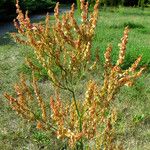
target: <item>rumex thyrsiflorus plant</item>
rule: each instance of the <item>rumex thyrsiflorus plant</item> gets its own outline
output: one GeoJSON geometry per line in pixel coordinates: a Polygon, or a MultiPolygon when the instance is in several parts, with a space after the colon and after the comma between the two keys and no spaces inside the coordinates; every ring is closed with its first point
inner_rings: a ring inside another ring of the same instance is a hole
{"type": "Polygon", "coordinates": [[[103,149],[107,150],[122,149],[124,148],[120,145],[116,144],[115,139],[115,124],[117,120],[117,112],[116,108],[112,107],[116,94],[123,85],[131,86],[136,79],[141,76],[142,72],[146,68],[142,67],[139,71],[136,71],[141,58],[141,56],[132,64],[130,68],[123,70],[121,67],[125,58],[126,47],[128,40],[128,34],[129,30],[128,27],[125,28],[123,36],[119,45],[119,57],[115,64],[112,63],[111,58],[112,46],[109,45],[104,55],[105,59],[104,68],[103,83],[101,84],[94,79],[93,72],[96,72],[99,68],[100,63],[98,50],[95,51],[95,61],[92,60],[92,43],[98,17],[98,11],[99,0],[97,0],[92,13],[88,14],[88,3],[83,0],[80,0],[81,12],[81,20],[75,19],[74,15],[75,11],[74,4],[71,6],[71,10],[60,16],[59,13],[59,3],[57,3],[54,11],[55,21],[50,23],[50,17],[47,13],[46,19],[44,24],[37,24],[31,23],[27,11],[25,16],[19,7],[18,0],[16,6],[18,15],[16,20],[14,20],[14,24],[17,29],[19,34],[14,33],[12,35],[17,42],[27,45],[32,47],[36,57],[39,62],[46,71],[50,80],[55,88],[54,96],[50,96],[49,107],[42,97],[38,85],[38,79],[35,74],[37,72],[41,72],[40,68],[29,59],[27,59],[27,63],[32,71],[32,83],[28,84],[25,75],[21,74],[19,83],[14,86],[15,91],[17,95],[15,98],[7,93],[4,94],[9,101],[12,108],[14,110],[24,118],[36,124],[37,128],[45,131],[49,130],[53,131],[58,138],[66,140],[70,149],[103,149]],[[79,100],[76,91],[76,87],[82,80],[84,76],[89,76],[87,80],[87,86],[85,94],[79,100]],[[70,98],[66,100],[60,94],[60,89],[70,93],[70,98]],[[41,113],[37,116],[36,109],[33,105],[37,101],[41,113]]]}

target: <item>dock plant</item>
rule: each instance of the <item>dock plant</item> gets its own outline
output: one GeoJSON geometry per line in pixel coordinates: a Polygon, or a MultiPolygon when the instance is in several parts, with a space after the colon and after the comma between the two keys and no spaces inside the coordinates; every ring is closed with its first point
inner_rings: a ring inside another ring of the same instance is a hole
{"type": "MultiPolygon", "coordinates": [[[[84,149],[123,150],[123,144],[117,144],[115,129],[117,120],[117,110],[113,104],[121,86],[132,86],[135,80],[140,77],[145,67],[140,68],[137,70],[138,65],[142,58],[140,55],[128,69],[123,70],[121,67],[124,61],[128,39],[129,28],[127,26],[125,29],[119,45],[119,55],[115,65],[111,59],[112,47],[110,44],[107,48],[104,55],[105,60],[104,65],[103,81],[101,83],[94,79],[94,73],[98,73],[99,68],[101,63],[99,57],[99,52],[97,49],[93,55],[92,44],[98,18],[99,6],[99,0],[96,0],[93,11],[89,15],[88,10],[88,3],[83,0],[80,0],[81,14],[80,19],[75,17],[75,5],[71,5],[71,10],[59,16],[59,3],[57,3],[54,11],[55,21],[51,22],[49,14],[46,15],[45,23],[41,24],[31,23],[30,19],[27,12],[24,14],[20,8],[18,1],[17,1],[16,5],[18,17],[13,21],[18,33],[11,34],[17,42],[32,47],[37,60],[46,71],[50,81],[54,87],[55,90],[53,95],[49,99],[49,104],[44,99],[40,91],[38,79],[35,72],[41,72],[40,68],[30,59],[26,59],[28,65],[32,71],[32,80],[28,80],[24,74],[21,74],[19,83],[15,84],[14,88],[16,93],[16,96],[5,93],[4,95],[7,99],[12,109],[18,113],[18,114],[32,123],[35,124],[37,129],[42,130],[46,132],[50,130],[58,138],[67,143],[68,149],[77,149],[82,150],[84,149]],[[86,87],[83,87],[85,90],[80,89],[83,94],[80,99],[76,92],[76,86],[83,81],[83,77],[90,76],[86,80],[86,87]],[[70,97],[69,99],[64,98],[61,94],[60,90],[69,93],[70,97]]],[[[100,78],[101,74],[98,75],[100,78]]]]}

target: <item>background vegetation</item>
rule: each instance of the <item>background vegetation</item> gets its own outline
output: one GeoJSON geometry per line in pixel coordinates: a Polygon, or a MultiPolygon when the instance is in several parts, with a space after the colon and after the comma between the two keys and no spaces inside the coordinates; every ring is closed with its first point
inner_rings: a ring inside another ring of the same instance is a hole
{"type": "MultiPolygon", "coordinates": [[[[23,11],[24,10],[29,10],[30,13],[37,13],[49,11],[53,11],[53,10],[55,3],[59,0],[20,0],[20,5],[23,11]]],[[[120,6],[118,5],[127,6],[138,6],[143,7],[147,6],[150,2],[150,0],[116,0],[101,0],[101,6],[120,6]]],[[[15,1],[17,0],[1,0],[0,3],[0,20],[8,20],[13,17],[15,16],[15,1]]],[[[66,4],[76,2],[74,3],[78,3],[79,0],[61,0],[58,2],[66,4]]],[[[95,0],[87,0],[90,4],[94,4],[95,0]]]]}
{"type": "MultiPolygon", "coordinates": [[[[30,14],[31,13],[38,13],[50,11],[53,11],[54,5],[55,7],[55,2],[54,2],[51,0],[20,0],[19,2],[22,9],[23,11],[28,10],[30,14]]],[[[0,19],[7,20],[8,20],[16,15],[16,11],[15,2],[17,0],[1,0],[0,3],[0,19]]]]}

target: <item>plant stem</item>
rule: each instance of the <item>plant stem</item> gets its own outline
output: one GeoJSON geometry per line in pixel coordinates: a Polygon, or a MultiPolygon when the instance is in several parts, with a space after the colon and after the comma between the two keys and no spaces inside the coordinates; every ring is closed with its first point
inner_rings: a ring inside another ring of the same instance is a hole
{"type": "MultiPolygon", "coordinates": [[[[73,98],[75,105],[78,117],[79,121],[79,129],[81,133],[82,131],[82,119],[79,109],[77,105],[75,94],[74,90],[70,90],[73,96],[73,98]]],[[[79,148],[81,150],[83,150],[83,142],[81,137],[79,148]]],[[[77,148],[78,150],[78,146],[77,144],[77,148]]]]}
{"type": "Polygon", "coordinates": [[[81,11],[80,8],[80,0],[76,0],[77,5],[77,9],[79,13],[81,11]]]}

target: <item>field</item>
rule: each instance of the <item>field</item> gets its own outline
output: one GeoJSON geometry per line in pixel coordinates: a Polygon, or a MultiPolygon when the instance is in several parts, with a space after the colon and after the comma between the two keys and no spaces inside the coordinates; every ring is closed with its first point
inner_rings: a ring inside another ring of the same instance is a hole
{"type": "MultiPolygon", "coordinates": [[[[136,83],[133,87],[128,87],[122,88],[119,95],[117,96],[116,105],[119,111],[119,120],[117,134],[119,138],[125,145],[125,149],[134,150],[150,150],[150,81],[150,14],[150,8],[147,8],[143,11],[138,8],[109,8],[105,11],[100,9],[100,14],[95,36],[93,44],[93,51],[98,47],[100,51],[99,52],[102,63],[104,59],[103,55],[106,48],[108,44],[112,44],[113,48],[113,61],[115,61],[118,55],[118,44],[123,33],[124,27],[129,26],[130,30],[125,65],[122,67],[126,68],[130,66],[135,60],[139,55],[142,55],[142,61],[139,65],[147,65],[147,69],[144,74],[136,83]]],[[[15,43],[8,33],[0,37],[0,106],[0,150],[18,150],[22,149],[24,150],[29,149],[33,150],[42,149],[60,149],[61,145],[60,141],[52,137],[48,138],[48,132],[47,134],[37,130],[27,122],[23,120],[19,117],[10,108],[6,100],[3,96],[3,93],[6,91],[13,94],[12,85],[17,81],[19,72],[21,71],[28,73],[28,69],[23,65],[26,55],[32,55],[31,49],[29,48],[15,43]],[[53,148],[51,147],[53,144],[53,148]]],[[[45,78],[44,81],[40,83],[42,91],[47,91],[51,88],[48,81],[45,78]]],[[[51,89],[49,93],[44,95],[47,100],[51,93],[51,89]]],[[[100,78],[100,77],[95,74],[95,78],[100,78]]],[[[82,84],[78,86],[82,89],[82,84]]]]}

